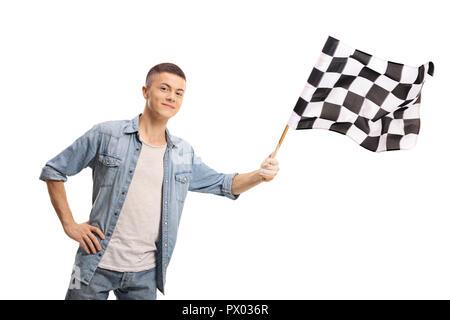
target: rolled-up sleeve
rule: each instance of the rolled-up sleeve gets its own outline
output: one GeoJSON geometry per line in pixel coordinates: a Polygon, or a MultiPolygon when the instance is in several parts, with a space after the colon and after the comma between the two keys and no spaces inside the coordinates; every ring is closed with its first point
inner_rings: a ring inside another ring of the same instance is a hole
{"type": "Polygon", "coordinates": [[[224,181],[223,180],[222,190],[225,196],[233,200],[235,200],[241,195],[235,195],[231,193],[231,189],[232,183],[233,178],[238,174],[236,171],[235,173],[225,174],[224,181]]]}
{"type": "Polygon", "coordinates": [[[47,163],[42,169],[39,179],[43,181],[48,180],[53,180],[66,182],[67,180],[67,175],[60,172],[59,171],[52,167],[47,163]]]}
{"type": "Polygon", "coordinates": [[[193,150],[192,153],[193,156],[192,161],[192,177],[189,186],[189,191],[207,193],[216,194],[214,195],[224,196],[230,199],[234,200],[238,199],[240,195],[235,195],[231,193],[232,179],[238,174],[237,172],[231,173],[219,173],[205,164],[198,155],[197,156],[193,150]]]}
{"type": "Polygon", "coordinates": [[[99,125],[94,125],[93,127],[76,140],[68,147],[53,158],[48,161],[42,169],[39,179],[43,181],[48,180],[54,180],[66,182],[67,180],[67,176],[71,176],[76,174],[86,167],[91,165],[93,160],[95,157],[98,149],[99,141],[99,125]]]}

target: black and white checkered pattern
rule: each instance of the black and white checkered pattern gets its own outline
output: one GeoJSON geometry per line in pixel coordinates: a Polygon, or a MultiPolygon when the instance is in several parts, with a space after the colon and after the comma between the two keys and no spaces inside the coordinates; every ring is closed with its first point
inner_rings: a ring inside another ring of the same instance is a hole
{"type": "Polygon", "coordinates": [[[318,61],[312,71],[305,87],[288,121],[289,127],[296,130],[318,128],[330,130],[347,135],[366,149],[376,152],[405,149],[415,146],[420,126],[419,110],[421,97],[421,91],[426,73],[433,75],[434,69],[433,63],[429,62],[419,67],[413,67],[381,59],[350,47],[338,40],[330,36],[327,40],[318,61]]]}

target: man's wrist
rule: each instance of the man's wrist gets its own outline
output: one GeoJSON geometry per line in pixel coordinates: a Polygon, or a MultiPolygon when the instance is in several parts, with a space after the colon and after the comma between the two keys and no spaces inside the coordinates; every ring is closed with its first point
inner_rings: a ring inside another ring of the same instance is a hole
{"type": "Polygon", "coordinates": [[[266,180],[264,178],[260,173],[261,169],[257,169],[259,170],[256,170],[257,179],[258,183],[260,183],[266,180]]]}
{"type": "Polygon", "coordinates": [[[71,217],[65,218],[66,219],[61,219],[61,223],[64,229],[65,229],[70,226],[77,223],[75,221],[72,216],[71,214],[71,217]]]}

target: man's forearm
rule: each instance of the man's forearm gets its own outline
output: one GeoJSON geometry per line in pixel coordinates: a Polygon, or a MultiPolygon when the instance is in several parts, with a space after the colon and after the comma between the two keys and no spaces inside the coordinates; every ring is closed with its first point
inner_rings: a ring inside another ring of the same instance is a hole
{"type": "Polygon", "coordinates": [[[237,195],[242,193],[257,185],[263,181],[263,179],[259,174],[259,169],[248,173],[238,174],[234,177],[232,181],[231,192],[232,194],[237,195]]]}
{"type": "Polygon", "coordinates": [[[60,220],[63,227],[74,222],[74,220],[67,200],[66,193],[63,181],[50,180],[46,180],[48,191],[50,196],[51,202],[60,220]]]}

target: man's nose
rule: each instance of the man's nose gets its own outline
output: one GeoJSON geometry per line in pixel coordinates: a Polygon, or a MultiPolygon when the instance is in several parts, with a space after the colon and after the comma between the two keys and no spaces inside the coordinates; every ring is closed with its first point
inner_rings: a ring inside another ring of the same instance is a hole
{"type": "Polygon", "coordinates": [[[176,98],[175,99],[175,94],[173,93],[169,93],[167,96],[167,100],[173,102],[175,102],[176,98]]]}

